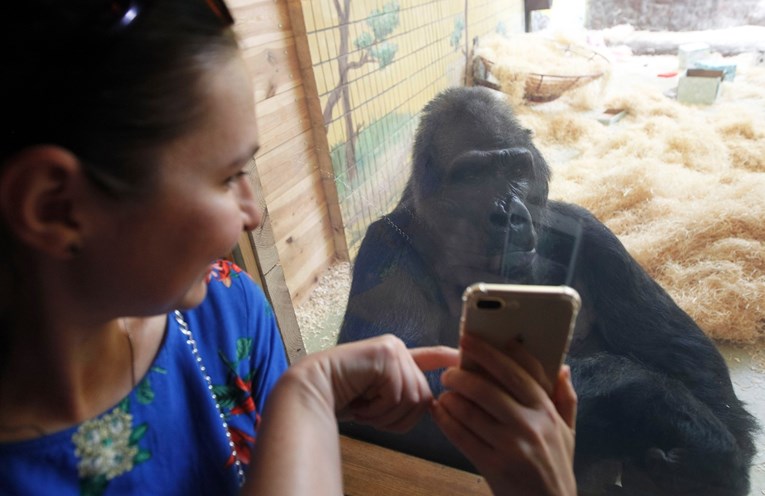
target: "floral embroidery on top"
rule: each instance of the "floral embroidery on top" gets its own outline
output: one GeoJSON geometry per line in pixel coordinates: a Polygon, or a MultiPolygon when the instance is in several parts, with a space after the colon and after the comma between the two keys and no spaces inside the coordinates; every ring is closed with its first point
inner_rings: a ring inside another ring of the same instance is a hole
{"type": "Polygon", "coordinates": [[[212,280],[217,280],[223,283],[226,287],[230,287],[232,283],[232,278],[238,277],[242,274],[249,276],[249,274],[244,271],[234,263],[224,259],[220,259],[212,264],[207,279],[208,284],[212,280]]]}
{"type": "Polygon", "coordinates": [[[136,464],[146,461],[151,457],[149,452],[140,448],[138,442],[148,430],[148,425],[145,423],[133,428],[133,417],[128,411],[128,402],[126,398],[121,404],[105,415],[83,422],[72,436],[72,441],[75,446],[75,455],[78,459],[78,473],[80,480],[80,492],[84,495],[99,495],[104,492],[110,480],[132,470],[136,464]]]}
{"type": "MultiPolygon", "coordinates": [[[[238,428],[229,424],[229,430],[231,438],[235,445],[239,460],[244,466],[249,465],[252,454],[252,448],[255,443],[255,435],[260,419],[252,394],[252,382],[255,375],[252,371],[243,378],[238,374],[237,365],[243,361],[248,364],[254,341],[248,338],[239,338],[236,343],[237,351],[237,357],[234,361],[227,359],[223,352],[219,350],[220,357],[229,371],[227,384],[214,386],[214,391],[223,410],[227,410],[227,416],[232,417],[240,415],[254,415],[255,424],[252,429],[252,435],[243,429],[238,428]]],[[[226,467],[233,465],[235,461],[232,453],[226,463],[226,467]]]]}

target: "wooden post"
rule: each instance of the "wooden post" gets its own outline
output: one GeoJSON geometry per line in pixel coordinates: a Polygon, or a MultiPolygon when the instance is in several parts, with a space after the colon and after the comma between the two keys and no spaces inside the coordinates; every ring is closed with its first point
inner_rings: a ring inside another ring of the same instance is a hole
{"type": "Polygon", "coordinates": [[[250,164],[250,180],[255,198],[259,201],[262,214],[261,224],[257,229],[249,233],[242,233],[238,248],[244,268],[249,273],[259,282],[273,308],[290,363],[296,359],[306,354],[300,330],[279,258],[257,168],[253,159],[250,164]]]}

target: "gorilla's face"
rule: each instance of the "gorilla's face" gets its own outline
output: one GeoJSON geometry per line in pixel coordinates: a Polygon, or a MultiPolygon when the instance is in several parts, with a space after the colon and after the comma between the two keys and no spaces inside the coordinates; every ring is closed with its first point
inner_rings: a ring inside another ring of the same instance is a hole
{"type": "Polygon", "coordinates": [[[509,277],[517,282],[524,282],[533,261],[537,239],[531,212],[527,206],[528,197],[535,180],[533,156],[529,149],[520,146],[486,150],[474,149],[462,151],[444,165],[442,185],[425,203],[429,206],[422,212],[428,225],[440,234],[444,261],[458,274],[464,270],[472,280],[480,273],[485,281],[498,281],[509,277]]]}
{"type": "Polygon", "coordinates": [[[425,225],[431,239],[427,248],[440,273],[462,286],[481,280],[488,282],[530,282],[531,265],[534,261],[537,240],[535,212],[546,203],[550,171],[542,156],[532,143],[529,131],[520,126],[507,103],[485,88],[456,88],[444,92],[427,106],[423,115],[415,142],[413,179],[410,185],[417,217],[425,225]]]}

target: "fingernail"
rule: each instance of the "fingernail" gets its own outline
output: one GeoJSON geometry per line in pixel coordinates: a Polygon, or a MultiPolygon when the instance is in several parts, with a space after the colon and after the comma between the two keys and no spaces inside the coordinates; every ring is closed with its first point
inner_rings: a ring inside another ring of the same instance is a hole
{"type": "Polygon", "coordinates": [[[440,380],[443,382],[447,377],[449,373],[449,369],[447,367],[442,373],[440,377],[440,380]]]}
{"type": "Polygon", "coordinates": [[[571,371],[570,366],[564,364],[563,366],[562,364],[562,370],[566,379],[569,379],[571,376],[571,371]]]}

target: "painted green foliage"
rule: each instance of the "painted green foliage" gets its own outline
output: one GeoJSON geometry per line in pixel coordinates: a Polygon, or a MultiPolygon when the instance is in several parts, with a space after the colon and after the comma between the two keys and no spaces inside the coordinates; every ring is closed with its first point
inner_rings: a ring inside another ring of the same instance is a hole
{"type": "Polygon", "coordinates": [[[357,176],[356,142],[359,132],[353,121],[353,110],[349,90],[349,72],[370,63],[377,63],[380,69],[387,67],[394,59],[399,46],[388,39],[400,24],[400,5],[395,1],[387,3],[380,9],[373,9],[366,20],[368,29],[361,33],[352,43],[355,50],[349,50],[350,38],[349,30],[350,0],[344,0],[344,2],[334,2],[338,15],[338,27],[340,38],[340,51],[337,55],[338,79],[337,84],[328,97],[323,113],[325,125],[329,126],[333,120],[334,107],[339,103],[342,108],[341,114],[345,124],[346,140],[344,144],[344,170],[349,180],[355,180],[357,176]]]}
{"type": "Polygon", "coordinates": [[[455,17],[454,23],[454,27],[453,31],[450,36],[450,45],[455,51],[458,50],[465,28],[465,22],[463,17],[464,16],[460,15],[455,17]]]}
{"type": "Polygon", "coordinates": [[[371,58],[378,63],[381,69],[390,64],[395,56],[398,48],[397,44],[385,40],[398,26],[400,22],[399,14],[400,10],[399,4],[395,2],[389,2],[383,6],[382,10],[376,9],[372,11],[366,21],[372,33],[365,31],[355,40],[354,45],[361,50],[368,50],[371,58]]]}

